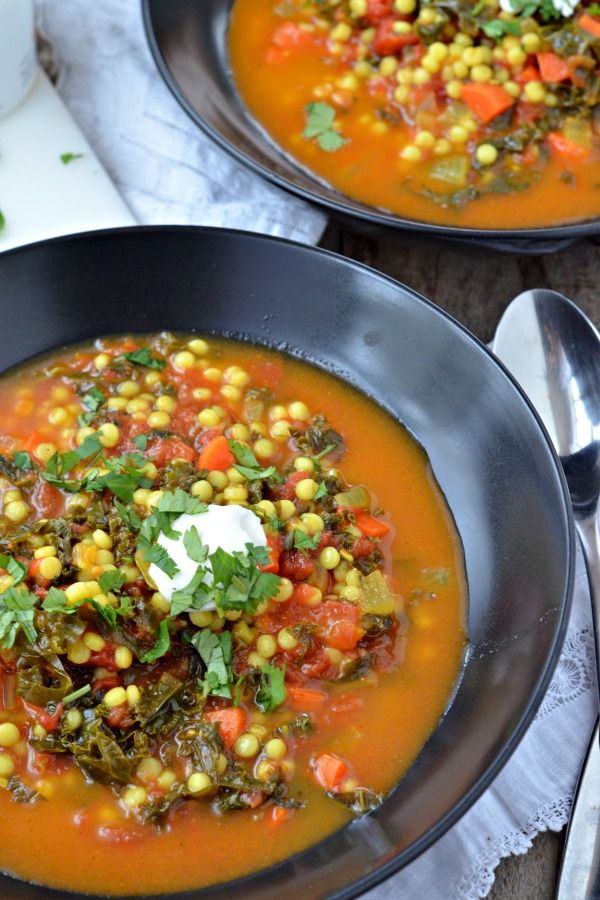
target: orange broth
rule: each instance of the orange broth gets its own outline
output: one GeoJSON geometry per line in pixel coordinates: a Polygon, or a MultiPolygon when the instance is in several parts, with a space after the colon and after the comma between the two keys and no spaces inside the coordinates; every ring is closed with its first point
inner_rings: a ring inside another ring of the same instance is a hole
{"type": "MultiPolygon", "coordinates": [[[[275,141],[303,166],[341,192],[364,203],[410,219],[451,226],[500,229],[548,226],[580,221],[600,215],[600,154],[596,151],[566,159],[554,153],[526,189],[486,193],[462,205],[432,201],[424,193],[443,191],[440,182],[427,176],[432,150],[422,150],[423,161],[417,163],[400,158],[402,152],[414,133],[395,106],[384,101],[385,89],[368,90],[363,83],[355,91],[334,88],[353,70],[346,60],[331,56],[327,48],[326,33],[318,31],[307,40],[283,50],[274,45],[276,31],[284,23],[307,23],[305,12],[294,12],[294,3],[285,5],[276,0],[236,0],[232,11],[229,34],[229,49],[234,78],[245,105],[275,141]],[[331,153],[321,149],[317,141],[302,136],[307,123],[305,108],[313,102],[325,102],[336,111],[336,122],[347,143],[331,153]],[[285,7],[285,16],[277,12],[285,7]]],[[[432,113],[432,131],[441,112],[432,113]]]]}
{"type": "MultiPolygon", "coordinates": [[[[325,796],[310,773],[309,759],[318,746],[351,759],[359,779],[376,791],[388,792],[411,765],[442,715],[459,673],[465,647],[466,588],[461,547],[452,519],[423,451],[409,434],[371,401],[332,376],[293,359],[240,344],[210,339],[212,357],[223,370],[231,364],[242,365],[259,383],[266,366],[275,365],[280,376],[275,389],[276,402],[304,401],[328,417],[331,426],[343,434],[347,450],[340,465],[347,480],[366,484],[389,515],[394,528],[384,540],[388,577],[394,590],[402,597],[408,622],[402,659],[394,671],[377,674],[373,683],[350,682],[334,686],[326,711],[319,712],[318,730],[299,747],[296,757],[297,783],[307,804],[276,827],[262,808],[216,816],[202,800],[184,803],[169,817],[166,829],[139,825],[126,816],[107,787],[88,783],[71,761],[50,754],[32,755],[24,741],[14,749],[19,761],[17,769],[44,797],[34,805],[13,802],[8,791],[0,789],[0,868],[18,877],[69,890],[122,894],[140,894],[198,888],[259,870],[302,850],[348,822],[351,816],[343,805],[325,796]]],[[[0,450],[23,443],[34,430],[65,450],[64,428],[48,424],[48,413],[58,389],[63,391],[62,407],[79,402],[58,374],[40,380],[27,367],[0,382],[0,450]]],[[[9,720],[19,723],[22,715],[14,712],[9,720]]],[[[54,357],[55,362],[70,358],[67,354],[54,357]]]]}

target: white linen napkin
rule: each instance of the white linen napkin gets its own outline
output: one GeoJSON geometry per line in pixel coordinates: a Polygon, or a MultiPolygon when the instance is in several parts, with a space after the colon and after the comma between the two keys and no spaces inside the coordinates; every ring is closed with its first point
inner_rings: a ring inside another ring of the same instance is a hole
{"type": "MultiPolygon", "coordinates": [[[[36,0],[39,27],[53,43],[61,69],[59,91],[138,220],[145,224],[186,223],[234,227],[317,243],[325,225],[324,215],[246,171],[203,135],[180,109],[155,71],[143,34],[139,0],[103,0],[102,4],[81,0],[36,0]]],[[[589,592],[582,560],[579,554],[574,600],[565,646],[553,680],[537,716],[514,755],[494,783],[457,825],[409,867],[364,896],[370,900],[469,900],[487,895],[494,881],[494,870],[502,856],[527,852],[535,835],[546,829],[561,830],[568,818],[575,784],[595,718],[594,679],[595,668],[589,592]]]]}
{"type": "Polygon", "coordinates": [[[256,231],[309,243],[317,243],[326,225],[326,215],[249,172],[203,134],[174,100],[158,74],[145,41],[139,0],[36,0],[36,20],[39,29],[53,44],[60,72],[58,88],[69,109],[140,224],[198,224],[256,231]]]}

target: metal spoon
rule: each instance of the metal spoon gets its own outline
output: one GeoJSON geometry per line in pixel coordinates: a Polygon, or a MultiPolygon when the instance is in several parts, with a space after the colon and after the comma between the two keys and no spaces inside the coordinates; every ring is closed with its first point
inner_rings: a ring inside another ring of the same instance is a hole
{"type": "MultiPolygon", "coordinates": [[[[528,396],[542,419],[561,461],[571,496],[576,527],[583,548],[591,591],[596,627],[596,658],[600,689],[600,541],[597,516],[600,496],[600,335],[588,318],[567,298],[553,291],[537,289],[522,293],[511,302],[500,320],[493,343],[494,352],[508,368],[528,396]]],[[[579,781],[566,841],[557,890],[557,900],[598,900],[600,896],[600,750],[597,723],[579,781]]]]}

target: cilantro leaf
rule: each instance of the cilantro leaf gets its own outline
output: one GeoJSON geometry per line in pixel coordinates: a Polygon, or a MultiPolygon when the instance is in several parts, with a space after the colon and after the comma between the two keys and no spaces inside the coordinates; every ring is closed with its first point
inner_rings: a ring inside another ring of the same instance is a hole
{"type": "Polygon", "coordinates": [[[233,676],[231,664],[232,660],[232,652],[231,635],[228,631],[217,635],[209,629],[203,629],[191,638],[191,642],[200,656],[206,667],[205,676],[201,683],[204,696],[211,695],[231,698],[231,685],[233,681],[233,676]]]}
{"type": "Polygon", "coordinates": [[[187,554],[193,561],[199,564],[206,562],[208,555],[208,546],[203,543],[200,537],[196,526],[192,526],[184,535],[183,541],[187,554]]]}
{"type": "Polygon", "coordinates": [[[270,663],[268,663],[260,669],[260,683],[255,695],[255,702],[262,712],[267,713],[272,712],[285,701],[287,694],[284,680],[286,668],[285,664],[280,668],[270,663]]]}
{"type": "Polygon", "coordinates": [[[140,451],[145,451],[147,447],[148,441],[148,434],[140,434],[132,438],[134,444],[137,446],[140,451]]]}
{"type": "Polygon", "coordinates": [[[156,642],[152,649],[142,656],[140,660],[143,664],[153,662],[167,653],[170,647],[170,633],[169,629],[170,621],[168,617],[160,621],[157,633],[156,642]]]}
{"type": "Polygon", "coordinates": [[[281,581],[279,576],[261,571],[259,566],[268,564],[270,560],[268,548],[247,543],[246,553],[240,552],[229,553],[221,548],[210,554],[209,560],[213,576],[212,584],[208,585],[208,590],[202,589],[207,600],[212,600],[219,610],[242,610],[243,612],[254,613],[261,602],[276,595],[281,581]]]}
{"type": "Polygon", "coordinates": [[[201,609],[210,599],[210,588],[205,582],[206,568],[199,566],[194,575],[186,587],[173,592],[171,599],[171,604],[170,615],[174,618],[186,610],[191,609],[201,609]]]}
{"type": "Polygon", "coordinates": [[[293,531],[294,539],[294,547],[299,550],[306,552],[317,549],[321,539],[321,532],[317,532],[315,535],[311,536],[302,531],[302,530],[298,528],[293,531]]]}
{"type": "Polygon", "coordinates": [[[587,7],[586,12],[591,15],[596,15],[600,16],[600,4],[598,3],[592,3],[591,5],[587,7]]]}
{"type": "Polygon", "coordinates": [[[143,538],[138,543],[138,548],[142,553],[147,562],[153,563],[172,579],[180,570],[178,566],[170,556],[165,548],[158,544],[151,544],[143,538]]]}
{"type": "Polygon", "coordinates": [[[126,577],[123,572],[115,569],[106,571],[101,574],[98,580],[102,593],[106,594],[110,592],[119,592],[125,583],[126,577]]]}
{"type": "Polygon", "coordinates": [[[13,586],[15,586],[21,582],[25,577],[27,572],[27,567],[9,555],[0,553],[0,567],[4,568],[13,579],[13,586]]]}
{"type": "Polygon", "coordinates": [[[482,29],[487,36],[497,40],[508,34],[521,35],[521,27],[519,22],[515,21],[507,21],[496,19],[491,21],[487,22],[482,25],[482,29]]]}
{"type": "Polygon", "coordinates": [[[234,467],[238,472],[246,477],[248,481],[277,477],[280,481],[276,468],[272,465],[263,469],[251,449],[236,441],[229,441],[229,445],[237,461],[234,467]]]}
{"type": "Polygon", "coordinates": [[[306,124],[303,136],[309,139],[315,138],[321,148],[327,152],[333,152],[339,149],[348,142],[334,127],[336,111],[333,107],[326,103],[320,102],[311,102],[305,106],[306,124]]]}
{"type": "Polygon", "coordinates": [[[14,465],[18,468],[26,471],[31,470],[34,468],[30,455],[27,451],[15,451],[13,455],[13,459],[14,465]]]}
{"type": "Polygon", "coordinates": [[[61,154],[60,155],[60,159],[63,165],[67,165],[74,161],[83,157],[85,155],[82,153],[66,152],[61,154]]]}
{"type": "Polygon", "coordinates": [[[69,604],[66,593],[53,586],[49,590],[42,603],[42,607],[45,611],[52,612],[58,612],[66,614],[72,614],[76,612],[77,608],[80,604],[69,604]]]}
{"type": "Polygon", "coordinates": [[[124,358],[133,363],[140,366],[152,369],[161,370],[165,368],[167,364],[165,360],[159,358],[152,355],[150,348],[145,347],[123,354],[124,358]]]}
{"type": "Polygon", "coordinates": [[[129,509],[121,504],[117,499],[115,502],[115,506],[124,524],[128,527],[130,531],[137,531],[141,528],[142,522],[135,510],[129,509]]]}
{"type": "Polygon", "coordinates": [[[133,610],[133,605],[130,597],[126,595],[120,598],[120,603],[118,607],[114,607],[103,604],[93,599],[88,601],[97,613],[110,627],[115,628],[117,623],[117,617],[127,615],[133,610]]]}
{"type": "Polygon", "coordinates": [[[314,500],[318,500],[328,495],[328,491],[326,486],[324,482],[321,482],[318,486],[317,490],[313,499],[314,500]]]}
{"type": "Polygon", "coordinates": [[[9,649],[14,645],[19,630],[23,631],[27,639],[31,644],[35,641],[37,634],[34,624],[34,608],[38,600],[37,596],[21,587],[11,587],[0,595],[0,648],[9,649]]]}
{"type": "Polygon", "coordinates": [[[99,408],[104,404],[106,400],[105,396],[98,388],[94,386],[91,391],[86,394],[82,397],[82,403],[87,411],[79,416],[79,423],[84,426],[89,425],[94,418],[99,408]]]}
{"type": "Polygon", "coordinates": [[[158,511],[162,512],[175,513],[179,515],[184,514],[188,514],[192,515],[196,514],[205,513],[208,509],[207,505],[201,502],[178,487],[174,492],[165,491],[158,501],[157,507],[158,511]]]}

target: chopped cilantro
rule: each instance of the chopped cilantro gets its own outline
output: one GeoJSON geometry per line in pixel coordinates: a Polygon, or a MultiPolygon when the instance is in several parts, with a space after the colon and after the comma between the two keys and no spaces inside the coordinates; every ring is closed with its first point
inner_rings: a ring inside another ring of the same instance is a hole
{"type": "Polygon", "coordinates": [[[201,609],[211,599],[210,594],[210,589],[204,579],[208,571],[203,566],[199,566],[191,580],[186,587],[172,593],[170,615],[174,618],[183,612],[188,609],[201,609]]]}
{"type": "Polygon", "coordinates": [[[270,478],[277,478],[277,480],[281,480],[274,465],[262,469],[251,449],[236,441],[229,441],[229,445],[237,461],[233,467],[249,481],[270,478]]]}
{"type": "Polygon", "coordinates": [[[228,631],[218,635],[206,628],[196,634],[191,638],[191,642],[200,656],[206,668],[205,677],[200,683],[204,696],[211,695],[231,698],[231,686],[233,679],[231,663],[232,659],[232,652],[231,635],[228,631]]]}
{"type": "Polygon", "coordinates": [[[16,467],[25,471],[32,470],[34,467],[30,455],[27,451],[15,451],[13,455],[13,461],[16,467]]]}
{"type": "Polygon", "coordinates": [[[6,220],[4,215],[0,209],[0,232],[4,229],[6,224],[6,220]]]}
{"type": "Polygon", "coordinates": [[[140,451],[145,451],[147,447],[148,441],[148,434],[140,434],[132,438],[134,444],[137,446],[140,451]]]}
{"type": "Polygon", "coordinates": [[[115,506],[122,520],[129,530],[134,531],[139,531],[143,522],[135,511],[124,506],[117,500],[115,502],[115,506]]]}
{"type": "Polygon", "coordinates": [[[122,354],[124,358],[133,363],[140,366],[158,370],[164,369],[167,365],[166,361],[152,355],[150,348],[146,347],[122,354]]]}
{"type": "Polygon", "coordinates": [[[140,660],[143,664],[153,662],[167,653],[170,647],[170,632],[169,630],[170,620],[167,617],[160,622],[157,633],[156,641],[152,649],[142,656],[140,660]]]}
{"type": "Polygon", "coordinates": [[[13,558],[12,556],[0,553],[0,567],[4,568],[13,579],[13,586],[17,585],[24,579],[27,572],[27,567],[13,558]]]}
{"type": "Polygon", "coordinates": [[[200,537],[196,526],[192,526],[184,535],[183,542],[188,556],[196,563],[201,564],[207,560],[209,551],[208,546],[203,543],[200,537]]]}
{"type": "Polygon", "coordinates": [[[164,512],[177,515],[186,514],[194,515],[195,514],[205,513],[208,509],[207,505],[201,502],[178,487],[174,492],[164,492],[158,501],[157,508],[159,512],[164,512]]]}
{"type": "Polygon", "coordinates": [[[114,607],[102,604],[96,600],[93,599],[89,601],[90,604],[101,618],[112,628],[116,627],[118,616],[125,616],[132,612],[133,608],[132,602],[130,597],[126,595],[120,598],[120,602],[118,607],[114,607]]]}
{"type": "Polygon", "coordinates": [[[79,604],[69,604],[66,593],[53,586],[52,585],[42,603],[42,607],[45,611],[52,612],[58,612],[66,614],[72,614],[76,612],[79,604]]]}
{"type": "Polygon", "coordinates": [[[139,538],[138,547],[147,562],[153,563],[171,579],[180,571],[178,566],[170,556],[165,548],[158,544],[151,544],[143,538],[139,538]]]}
{"type": "Polygon", "coordinates": [[[38,599],[36,595],[21,587],[11,587],[0,595],[0,647],[7,649],[12,647],[20,630],[22,630],[30,643],[34,642],[37,635],[34,623],[34,608],[38,599]]]}
{"type": "Polygon", "coordinates": [[[262,712],[267,713],[272,712],[285,701],[287,694],[284,680],[286,668],[285,664],[280,668],[272,664],[268,663],[260,669],[260,683],[255,695],[255,702],[262,712]]]}
{"type": "Polygon", "coordinates": [[[327,487],[323,481],[318,486],[317,490],[313,499],[318,500],[328,495],[327,487]]]}
{"type": "Polygon", "coordinates": [[[519,22],[515,21],[507,21],[499,19],[496,19],[482,24],[482,29],[487,36],[495,40],[498,40],[507,34],[521,35],[521,27],[519,22]]]}
{"type": "Polygon", "coordinates": [[[317,549],[321,539],[321,531],[312,536],[307,534],[297,527],[293,532],[294,540],[294,547],[299,550],[306,552],[317,549]]]}
{"type": "Polygon", "coordinates": [[[88,426],[93,420],[98,410],[106,402],[106,397],[98,388],[94,386],[91,391],[86,394],[82,397],[82,403],[87,411],[79,416],[79,421],[82,426],[88,426]]]}
{"type": "Polygon", "coordinates": [[[126,577],[123,572],[115,569],[103,572],[100,576],[98,580],[102,593],[106,594],[110,592],[119,592],[125,583],[126,577]]]}
{"type": "Polygon", "coordinates": [[[348,141],[334,129],[335,115],[335,109],[331,105],[321,102],[311,102],[305,106],[306,124],[303,136],[309,139],[315,138],[320,147],[327,152],[334,152],[344,146],[348,141]]]}
{"type": "Polygon", "coordinates": [[[83,157],[85,155],[82,153],[66,152],[61,154],[60,155],[60,159],[63,164],[67,165],[74,161],[83,157]]]}

